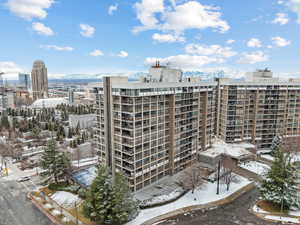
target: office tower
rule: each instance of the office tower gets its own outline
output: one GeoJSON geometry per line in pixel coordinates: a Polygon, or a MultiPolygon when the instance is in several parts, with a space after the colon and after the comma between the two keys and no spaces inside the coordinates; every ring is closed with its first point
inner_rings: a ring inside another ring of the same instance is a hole
{"type": "Polygon", "coordinates": [[[69,88],[68,92],[68,96],[69,104],[74,104],[74,90],[70,88],[69,88]]]}
{"type": "Polygon", "coordinates": [[[30,87],[30,76],[29,74],[19,73],[19,86],[20,86],[26,90],[28,90],[30,87]]]}
{"type": "Polygon", "coordinates": [[[34,62],[31,74],[32,84],[33,98],[34,100],[42,98],[47,98],[48,96],[48,80],[47,69],[43,61],[38,60],[34,62]]]}
{"type": "Polygon", "coordinates": [[[132,190],[136,191],[168,175],[174,174],[182,170],[201,157],[199,153],[210,147],[212,139],[216,136],[229,143],[248,142],[255,144],[259,149],[269,148],[275,135],[294,136],[300,135],[300,80],[282,81],[272,77],[272,72],[268,70],[261,70],[247,75],[247,79],[243,81],[221,78],[211,82],[194,79],[183,78],[180,70],[172,70],[157,64],[150,69],[149,76],[141,78],[139,82],[130,82],[124,77],[104,77],[103,82],[96,87],[97,133],[96,137],[98,150],[101,162],[111,168],[112,174],[116,171],[122,171],[127,177],[132,190]]]}

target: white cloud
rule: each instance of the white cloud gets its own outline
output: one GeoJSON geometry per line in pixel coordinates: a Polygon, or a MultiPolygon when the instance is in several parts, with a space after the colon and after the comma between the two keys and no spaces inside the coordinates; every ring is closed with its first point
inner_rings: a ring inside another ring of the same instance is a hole
{"type": "Polygon", "coordinates": [[[94,57],[98,56],[102,56],[105,54],[100,50],[96,49],[89,53],[90,56],[96,56],[94,57]]]}
{"type": "Polygon", "coordinates": [[[298,15],[298,21],[296,22],[300,23],[300,1],[298,0],[287,0],[286,4],[290,10],[298,15]]]}
{"type": "Polygon", "coordinates": [[[39,47],[46,49],[50,49],[58,51],[72,51],[75,49],[73,48],[68,46],[64,46],[50,45],[42,45],[39,47]]]}
{"type": "Polygon", "coordinates": [[[152,35],[152,39],[159,42],[170,42],[168,43],[177,42],[183,42],[185,41],[184,37],[174,35],[170,34],[162,34],[156,33],[152,35]]]}
{"type": "Polygon", "coordinates": [[[213,55],[217,57],[221,57],[228,58],[233,56],[237,54],[237,53],[232,50],[231,47],[223,47],[219,45],[209,45],[211,46],[192,44],[190,44],[185,47],[185,52],[189,54],[196,55],[213,55]]]}
{"type": "Polygon", "coordinates": [[[277,36],[278,37],[272,37],[272,39],[271,39],[274,46],[277,47],[283,47],[287,46],[291,44],[291,41],[289,41],[281,37],[277,36]]]}
{"type": "Polygon", "coordinates": [[[254,38],[250,39],[247,43],[247,46],[250,47],[254,48],[258,48],[262,47],[262,44],[260,40],[256,38],[254,38]]]}
{"type": "Polygon", "coordinates": [[[0,72],[9,73],[7,74],[12,74],[16,73],[23,72],[23,69],[18,65],[14,62],[10,61],[0,61],[0,72]]]}
{"type": "Polygon", "coordinates": [[[46,9],[49,9],[55,1],[53,0],[8,0],[6,4],[7,8],[15,15],[25,19],[30,20],[34,18],[43,19],[47,17],[47,13],[46,9]]]}
{"type": "Polygon", "coordinates": [[[50,36],[54,35],[54,31],[49,27],[45,26],[43,23],[35,22],[36,23],[32,23],[32,29],[38,33],[38,34],[46,36],[50,36]]]}
{"type": "Polygon", "coordinates": [[[168,32],[173,32],[177,34],[184,33],[185,30],[192,29],[201,29],[211,28],[217,31],[221,32],[225,32],[230,29],[230,27],[227,22],[221,19],[221,13],[219,8],[214,7],[202,4],[196,1],[191,1],[185,2],[179,5],[173,4],[173,6],[167,7],[164,6],[164,0],[143,0],[135,4],[137,14],[137,18],[143,26],[138,26],[133,29],[134,32],[137,32],[154,29],[163,31],[168,32]]]}
{"type": "Polygon", "coordinates": [[[204,56],[193,55],[189,55],[183,54],[185,55],[168,56],[170,57],[162,58],[158,58],[152,57],[154,58],[149,57],[145,59],[145,64],[148,65],[152,65],[158,60],[163,64],[167,64],[174,67],[179,67],[183,69],[199,69],[201,66],[213,63],[223,63],[224,61],[223,59],[214,57],[204,56]]]}
{"type": "Polygon", "coordinates": [[[257,51],[255,52],[248,52],[242,53],[242,57],[237,61],[242,64],[253,64],[261,62],[264,62],[269,60],[269,56],[267,55],[265,55],[265,53],[261,51],[257,51]]]}
{"type": "Polygon", "coordinates": [[[95,28],[87,24],[80,24],[80,30],[81,28],[80,34],[85,37],[93,37],[96,30],[95,28]]]}
{"type": "Polygon", "coordinates": [[[276,17],[272,22],[272,23],[277,24],[284,25],[288,23],[289,21],[288,15],[284,13],[278,13],[277,12],[276,17]]]}
{"type": "Polygon", "coordinates": [[[108,10],[108,14],[110,15],[113,15],[114,11],[117,11],[118,9],[118,4],[113,5],[109,6],[108,10]]]}
{"type": "Polygon", "coordinates": [[[225,42],[228,44],[232,44],[236,42],[235,40],[231,39],[230,39],[225,42]]]}
{"type": "Polygon", "coordinates": [[[136,12],[137,14],[137,18],[141,23],[144,26],[136,27],[135,27],[133,31],[137,32],[145,30],[153,29],[157,28],[159,21],[156,17],[155,15],[158,13],[163,13],[165,9],[164,8],[164,0],[142,0],[141,2],[137,2],[135,5],[136,12]]]}
{"type": "Polygon", "coordinates": [[[124,58],[128,57],[129,54],[125,51],[124,52],[123,50],[119,52],[117,56],[122,57],[120,58],[124,58]]]}

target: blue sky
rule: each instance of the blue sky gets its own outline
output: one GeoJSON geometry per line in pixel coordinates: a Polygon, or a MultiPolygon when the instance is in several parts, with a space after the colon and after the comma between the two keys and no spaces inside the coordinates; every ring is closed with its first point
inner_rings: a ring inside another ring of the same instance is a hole
{"type": "Polygon", "coordinates": [[[2,29],[0,39],[0,71],[11,72],[30,71],[33,61],[39,59],[44,60],[52,77],[58,74],[120,72],[146,71],[149,66],[158,58],[162,63],[187,70],[212,71],[221,69],[237,77],[243,72],[266,67],[283,76],[287,74],[300,74],[299,61],[300,39],[300,0],[294,0],[163,0],[30,0],[0,0],[0,25],[2,29]]]}

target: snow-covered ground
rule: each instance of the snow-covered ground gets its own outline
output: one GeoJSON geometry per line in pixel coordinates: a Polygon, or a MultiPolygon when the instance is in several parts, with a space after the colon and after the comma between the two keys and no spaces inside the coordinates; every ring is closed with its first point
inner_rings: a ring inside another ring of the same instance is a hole
{"type": "Polygon", "coordinates": [[[159,196],[154,197],[151,199],[143,201],[142,204],[146,206],[147,205],[151,205],[159,203],[162,203],[176,198],[182,194],[184,192],[181,190],[175,190],[167,194],[159,196]]]}
{"type": "Polygon", "coordinates": [[[299,224],[300,220],[296,218],[286,217],[280,216],[268,215],[264,217],[267,219],[272,219],[270,220],[280,221],[288,223],[295,223],[299,224]]]}
{"type": "Polygon", "coordinates": [[[182,197],[174,202],[163,206],[142,210],[140,212],[137,218],[136,218],[125,225],[140,225],[144,222],[153,218],[167,213],[178,209],[190,206],[204,204],[218,200],[224,199],[240,189],[250,183],[250,181],[243,177],[237,176],[239,183],[232,183],[229,191],[226,191],[226,185],[221,184],[220,189],[220,193],[218,196],[216,193],[216,183],[207,183],[200,189],[195,190],[194,194],[191,193],[191,191],[186,194],[182,197]]]}
{"type": "Polygon", "coordinates": [[[81,200],[78,196],[73,194],[69,192],[60,191],[56,191],[51,197],[51,199],[58,203],[60,205],[64,207],[65,208],[71,208],[75,206],[75,203],[79,204],[81,201],[81,200]]]}
{"type": "Polygon", "coordinates": [[[265,159],[272,161],[274,161],[274,157],[268,154],[261,154],[260,156],[265,159]]]}
{"type": "Polygon", "coordinates": [[[82,167],[87,166],[94,165],[98,163],[98,157],[90,157],[92,158],[87,158],[79,160],[76,160],[72,161],[72,166],[77,167],[82,167]]]}
{"type": "Polygon", "coordinates": [[[247,161],[249,162],[242,163],[241,162],[240,167],[250,171],[259,175],[265,175],[268,171],[271,168],[267,165],[259,162],[253,161],[247,161]]]}

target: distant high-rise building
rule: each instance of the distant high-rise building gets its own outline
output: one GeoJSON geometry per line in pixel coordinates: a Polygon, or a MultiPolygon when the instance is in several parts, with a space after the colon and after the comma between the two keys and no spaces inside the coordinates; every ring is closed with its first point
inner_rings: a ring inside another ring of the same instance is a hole
{"type": "Polygon", "coordinates": [[[68,91],[69,104],[74,104],[74,90],[70,88],[68,91]]]}
{"type": "Polygon", "coordinates": [[[29,74],[19,73],[19,85],[27,90],[30,88],[30,76],[29,74]]]}
{"type": "Polygon", "coordinates": [[[48,97],[48,80],[47,69],[43,61],[39,60],[38,60],[34,62],[31,74],[32,84],[33,98],[34,100],[48,97]]]}

